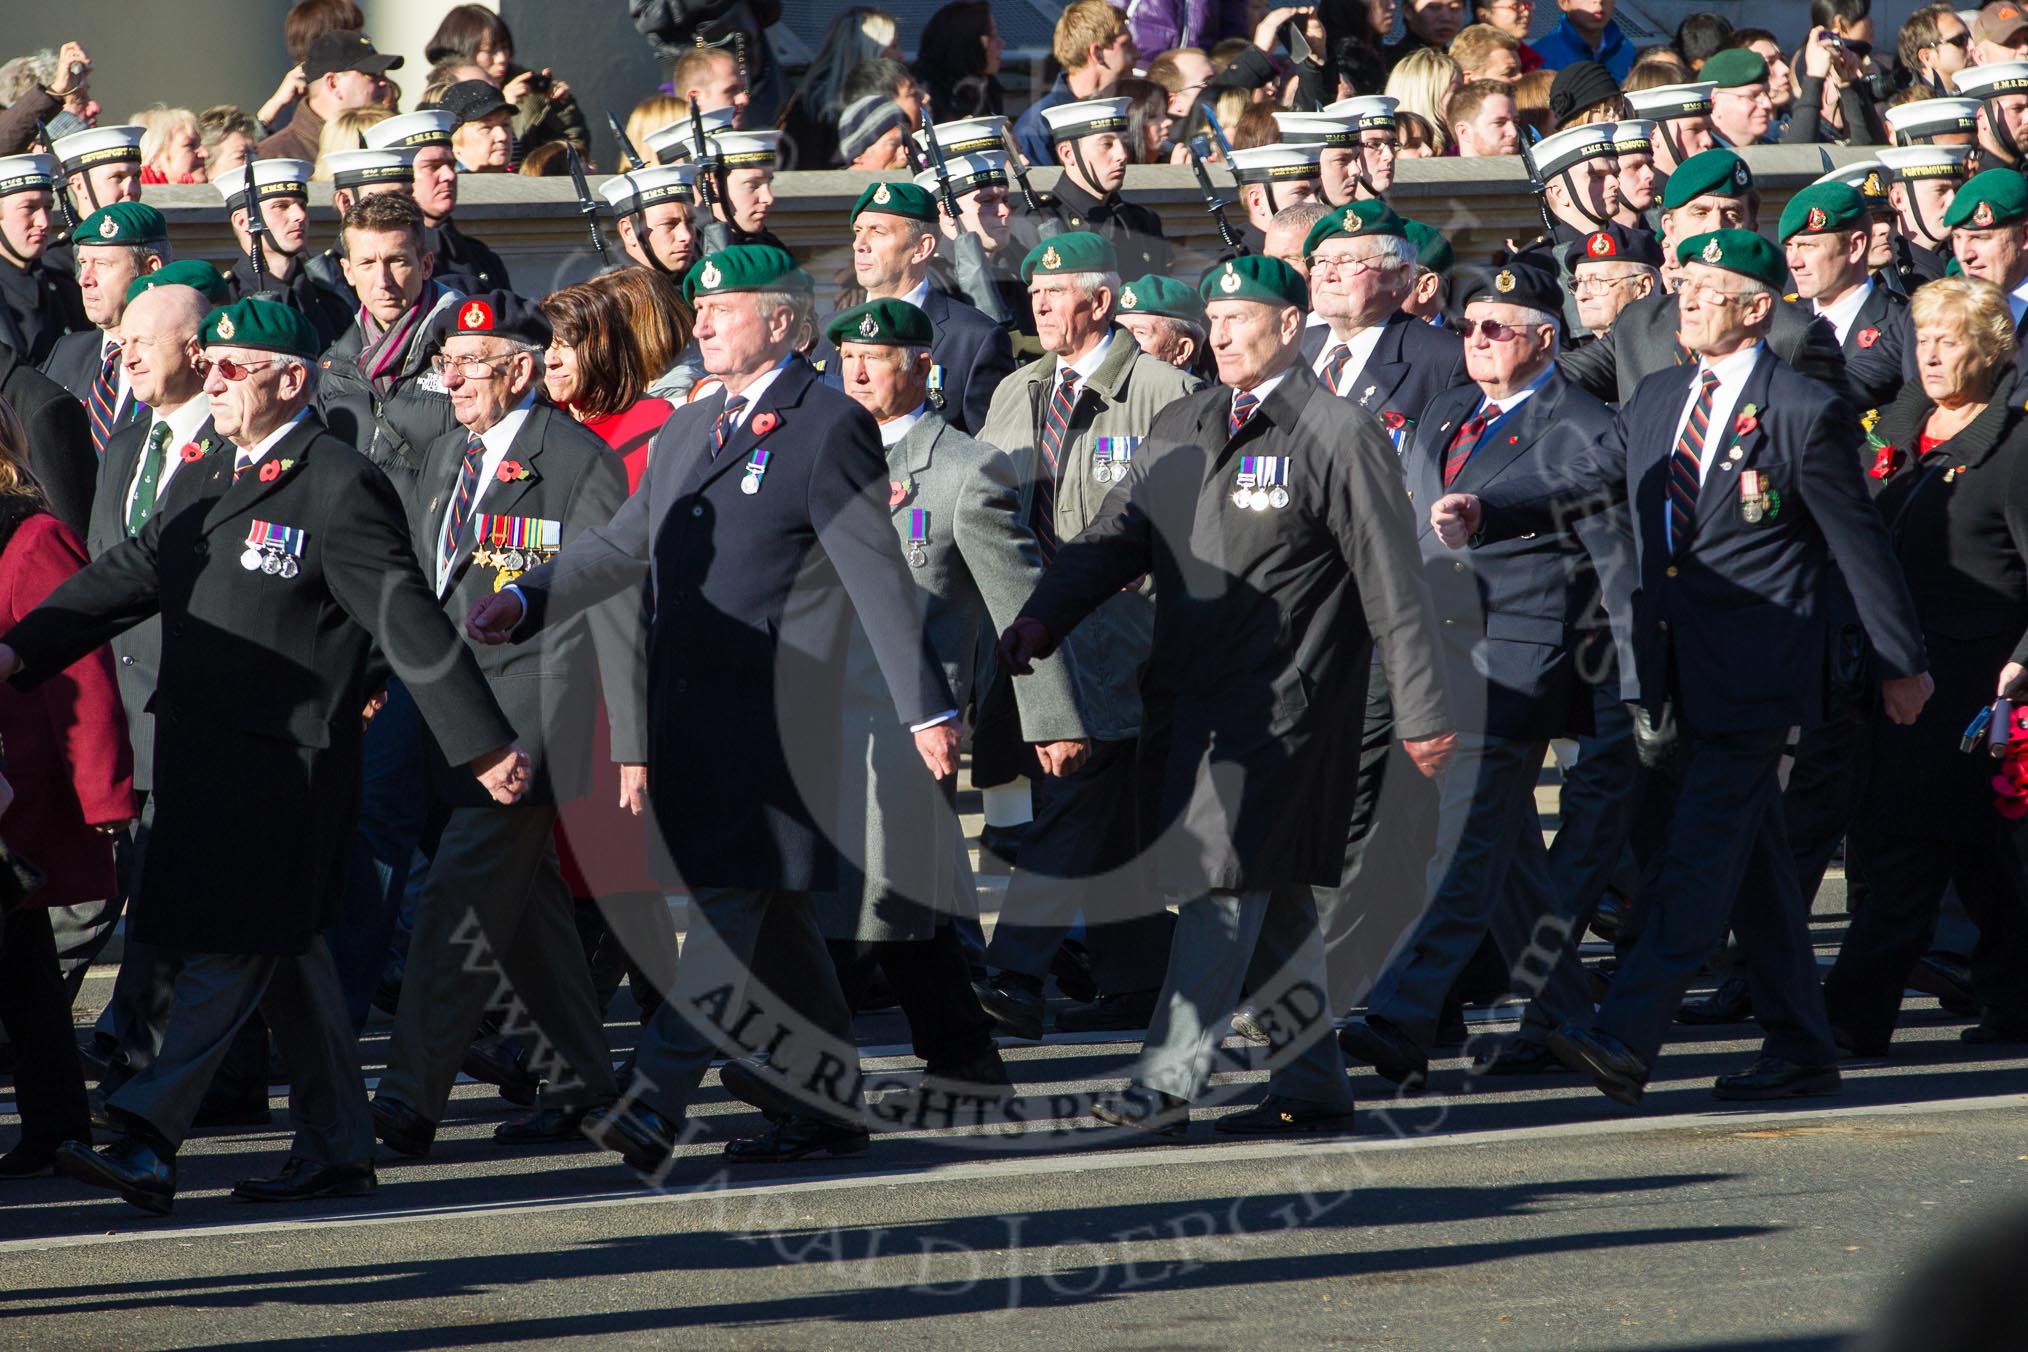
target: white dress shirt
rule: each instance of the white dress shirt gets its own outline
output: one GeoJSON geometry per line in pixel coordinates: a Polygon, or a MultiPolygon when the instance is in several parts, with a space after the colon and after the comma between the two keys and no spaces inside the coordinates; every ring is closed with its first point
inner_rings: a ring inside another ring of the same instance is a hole
{"type": "MultiPolygon", "coordinates": [[[[521,402],[479,437],[485,449],[472,502],[464,525],[467,529],[482,507],[490,485],[495,482],[498,470],[507,457],[509,448],[523,426],[534,403],[535,395],[532,389],[521,402]]],[[[444,564],[447,546],[453,543],[447,539],[455,500],[457,477],[453,476],[451,492],[446,500],[436,542],[435,577],[436,589],[441,594],[448,582],[451,569],[444,564]]]]}
{"type": "MultiPolygon", "coordinates": [[[[1670,455],[1679,440],[1697,402],[1705,371],[1717,375],[1719,382],[1714,391],[1709,423],[1700,459],[1700,485],[1706,484],[1717,450],[1729,441],[1733,412],[1744,386],[1760,354],[1762,345],[1757,341],[1716,360],[1701,358],[1670,442],[1670,455]]],[[[1672,513],[1665,508],[1664,519],[1666,542],[1674,549],[1672,513]]]]}
{"type": "Polygon", "coordinates": [[[1066,368],[1076,374],[1080,391],[1088,386],[1091,378],[1102,365],[1114,339],[1112,330],[1108,329],[1097,344],[1074,362],[1065,363],[1059,357],[1050,392],[1050,400],[1053,400],[1062,382],[1062,374],[1066,368]]]}
{"type": "Polygon", "coordinates": [[[167,413],[155,409],[144,438],[142,454],[136,461],[134,474],[126,487],[121,517],[123,523],[131,512],[141,470],[145,462],[147,439],[154,437],[156,427],[166,423],[171,430],[162,465],[156,479],[156,503],[161,503],[171,480],[182,464],[181,448],[192,441],[208,416],[209,408],[208,400],[200,394],[167,413]]]}
{"type": "MultiPolygon", "coordinates": [[[[132,397],[131,386],[122,360],[116,364],[116,386],[114,404],[114,412],[116,419],[124,413],[132,397]]],[[[92,375],[95,382],[98,371],[103,369],[103,365],[109,350],[116,345],[115,337],[102,331],[100,347],[98,351],[99,366],[92,375]]]]}
{"type": "Polygon", "coordinates": [[[1813,302],[1816,314],[1826,320],[1833,328],[1840,343],[1844,343],[1858,314],[1872,293],[1875,284],[1870,278],[1845,297],[1829,306],[1813,302]]]}
{"type": "MultiPolygon", "coordinates": [[[[1372,355],[1385,326],[1384,322],[1362,329],[1343,341],[1350,354],[1340,381],[1340,393],[1349,393],[1353,382],[1360,376],[1372,355]]],[[[1334,331],[1327,334],[1324,344],[1312,366],[1312,370],[1321,380],[1333,352],[1341,343],[1334,331]]]]}
{"type": "Polygon", "coordinates": [[[1472,416],[1484,416],[1487,421],[1487,429],[1525,402],[1540,389],[1556,368],[1552,361],[1528,386],[1499,400],[1484,398],[1472,416]]]}
{"type": "Polygon", "coordinates": [[[2007,294],[2007,300],[2012,318],[2017,328],[2021,325],[2024,314],[2028,314],[2028,280],[2024,280],[2022,284],[2007,294]]]}
{"type": "Polygon", "coordinates": [[[728,441],[732,432],[740,427],[752,412],[760,399],[786,368],[790,359],[786,357],[759,376],[736,396],[728,389],[725,396],[728,402],[734,398],[744,399],[744,404],[727,420],[727,435],[728,441]]]}
{"type": "Polygon", "coordinates": [[[288,435],[308,416],[309,410],[306,406],[284,424],[270,433],[253,447],[237,449],[234,462],[236,474],[242,469],[259,463],[275,446],[278,442],[288,435]]]}
{"type": "Polygon", "coordinates": [[[890,449],[906,436],[925,415],[927,411],[927,403],[920,403],[912,411],[879,424],[879,431],[884,449],[890,449]]]}

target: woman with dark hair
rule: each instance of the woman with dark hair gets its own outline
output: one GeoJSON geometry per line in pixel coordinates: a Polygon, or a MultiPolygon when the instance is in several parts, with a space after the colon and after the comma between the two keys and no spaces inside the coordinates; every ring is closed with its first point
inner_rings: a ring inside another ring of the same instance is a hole
{"type": "Polygon", "coordinates": [[[822,170],[837,167],[842,161],[839,151],[839,125],[842,112],[849,102],[846,87],[853,73],[867,60],[899,57],[897,20],[882,9],[857,6],[845,9],[830,24],[818,52],[776,123],[783,134],[780,158],[784,169],[822,170]]]}
{"type": "Polygon", "coordinates": [[[1131,163],[1160,164],[1169,162],[1176,146],[1171,134],[1175,119],[1169,111],[1169,97],[1167,91],[1152,81],[1130,77],[1116,81],[1110,96],[1130,99],[1126,137],[1131,163]]]}
{"type": "MultiPolygon", "coordinates": [[[[1381,51],[1387,32],[1376,28],[1376,12],[1371,0],[1322,0],[1315,14],[1323,33],[1324,76],[1321,85],[1319,106],[1344,98],[1382,93],[1386,79],[1386,63],[1381,51]]],[[[1393,22],[1391,9],[1387,15],[1389,29],[1393,22]]]]}
{"type": "Polygon", "coordinates": [[[514,63],[515,48],[511,31],[498,14],[482,5],[467,3],[449,9],[425,48],[425,57],[434,66],[449,60],[467,61],[478,67],[514,109],[515,164],[532,149],[558,139],[573,142],[584,152],[591,142],[584,116],[567,84],[553,79],[548,67],[536,72],[514,63]]]}
{"type": "MultiPolygon", "coordinates": [[[[84,1085],[47,908],[104,900],[117,886],[112,838],[136,816],[125,716],[110,649],[103,647],[31,692],[0,685],[0,749],[8,776],[24,791],[6,817],[7,840],[29,849],[44,882],[34,896],[6,905],[0,927],[0,1020],[17,1053],[15,1090],[23,1125],[20,1142],[0,1159],[0,1178],[26,1177],[47,1171],[62,1141],[91,1139],[84,1085]]],[[[10,405],[0,399],[0,633],[9,630],[88,561],[77,536],[48,512],[42,492],[27,469],[27,436],[10,405]]]]}
{"type": "Polygon", "coordinates": [[[958,0],[937,10],[926,23],[920,39],[914,72],[931,97],[936,120],[1005,114],[1005,91],[998,80],[1003,44],[988,0],[958,0]]]}
{"type": "Polygon", "coordinates": [[[670,277],[641,267],[623,267],[595,276],[587,284],[605,290],[615,301],[640,355],[648,395],[683,403],[703,369],[691,336],[695,315],[670,277]]]}

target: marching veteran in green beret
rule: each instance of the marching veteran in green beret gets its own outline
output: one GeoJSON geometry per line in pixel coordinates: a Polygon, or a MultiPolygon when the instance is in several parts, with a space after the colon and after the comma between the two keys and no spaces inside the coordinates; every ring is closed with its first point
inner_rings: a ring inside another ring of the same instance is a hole
{"type": "Polygon", "coordinates": [[[1424,773],[1436,774],[1454,745],[1410,516],[1395,456],[1377,421],[1329,393],[1301,357],[1306,283],[1280,259],[1247,255],[1216,266],[1200,282],[1221,383],[1177,401],[1155,418],[1141,451],[1094,521],[1064,547],[998,646],[1001,661],[1017,674],[1056,649],[1090,613],[1138,576],[1152,576],[1158,625],[1142,685],[1154,734],[1143,738],[1144,769],[1160,787],[1159,820],[1170,824],[1152,848],[1159,888],[1182,901],[1165,984],[1130,1088],[1093,1106],[1101,1121],[1169,1137],[1187,1133],[1189,1105],[1207,1086],[1215,1048],[1252,972],[1251,1006],[1287,1040],[1262,1105],[1218,1120],[1220,1132],[1252,1134],[1342,1133],[1352,1127],[1352,1091],[1322,992],[1327,981],[1312,884],[1337,884],[1352,805],[1364,688],[1376,640],[1394,693],[1397,732],[1424,773]]]}

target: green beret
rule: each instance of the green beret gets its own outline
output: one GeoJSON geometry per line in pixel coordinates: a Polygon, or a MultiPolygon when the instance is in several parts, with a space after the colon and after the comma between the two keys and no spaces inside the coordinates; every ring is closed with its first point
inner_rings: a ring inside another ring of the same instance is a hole
{"type": "Polygon", "coordinates": [[[811,280],[786,250],[770,245],[734,245],[704,258],[685,275],[682,285],[686,300],[693,301],[700,296],[764,290],[814,290],[811,280]]]}
{"type": "Polygon", "coordinates": [[[1778,292],[1783,288],[1786,277],[1786,265],[1783,254],[1776,246],[1758,233],[1742,230],[1723,229],[1689,237],[1677,247],[1678,262],[1684,264],[1698,262],[1751,278],[1778,292]]]}
{"type": "Polygon", "coordinates": [[[1455,256],[1452,247],[1444,236],[1434,228],[1418,220],[1404,219],[1403,224],[1407,239],[1416,247],[1419,266],[1449,278],[1455,263],[1455,256]]]}
{"type": "Polygon", "coordinates": [[[224,303],[231,296],[226,279],[211,265],[195,258],[170,262],[154,272],[141,275],[129,284],[123,300],[128,303],[147,290],[160,286],[182,285],[195,289],[214,305],[224,303]]]}
{"type": "Polygon", "coordinates": [[[93,212],[80,223],[73,237],[75,247],[132,246],[166,242],[168,238],[166,219],[159,210],[143,203],[123,201],[93,212]]]}
{"type": "Polygon", "coordinates": [[[310,321],[289,305],[260,297],[249,297],[212,312],[201,329],[201,343],[205,346],[222,345],[281,353],[315,361],[323,347],[310,321]]]}
{"type": "Polygon", "coordinates": [[[1983,229],[2018,222],[2028,215],[2028,183],[2016,169],[2003,167],[1984,171],[1967,180],[1958,190],[1943,218],[1945,228],[1983,229]]]}
{"type": "Polygon", "coordinates": [[[1308,309],[1309,299],[1307,284],[1302,275],[1278,258],[1248,254],[1216,266],[1205,273],[1199,284],[1199,295],[1207,302],[1218,300],[1243,300],[1308,309]]]}
{"type": "Polygon", "coordinates": [[[1117,255],[1113,245],[1103,237],[1091,232],[1066,232],[1042,241],[1027,254],[1022,263],[1020,273],[1025,284],[1038,274],[1091,273],[1116,273],[1118,269],[1117,255]]]}
{"type": "Polygon", "coordinates": [[[932,323],[923,311],[909,302],[892,298],[882,298],[839,312],[826,327],[825,336],[835,347],[850,342],[898,346],[930,346],[933,336],[932,323]]]}
{"type": "Polygon", "coordinates": [[[911,182],[882,182],[873,185],[862,192],[852,208],[850,219],[855,221],[863,213],[870,210],[930,223],[937,221],[939,209],[934,198],[928,191],[911,182]]]}
{"type": "Polygon", "coordinates": [[[1684,161],[1668,178],[1663,200],[1664,210],[1674,210],[1701,196],[1743,197],[1753,186],[1753,177],[1745,162],[1733,151],[1721,147],[1698,153],[1684,161]]]}
{"type": "Polygon", "coordinates": [[[1306,257],[1312,255],[1320,243],[1332,238],[1386,235],[1407,238],[1406,224],[1386,203],[1373,200],[1364,200],[1351,203],[1332,212],[1318,221],[1305,238],[1303,252],[1306,257]]]}
{"type": "Polygon", "coordinates": [[[1757,83],[1766,83],[1769,79],[1769,69],[1763,57],[1747,48],[1733,48],[1718,52],[1709,58],[1700,69],[1697,77],[1699,81],[1712,83],[1719,89],[1736,88],[1757,83]]]}
{"type": "Polygon", "coordinates": [[[1205,322],[1204,306],[1196,290],[1177,279],[1162,274],[1151,274],[1124,285],[1121,290],[1116,313],[1148,315],[1182,320],[1202,326],[1205,322]]]}
{"type": "Polygon", "coordinates": [[[1869,229],[1870,219],[1865,200],[1857,189],[1840,181],[1812,184],[1797,192],[1783,210],[1778,227],[1778,238],[1784,242],[1795,235],[1869,229]]]}

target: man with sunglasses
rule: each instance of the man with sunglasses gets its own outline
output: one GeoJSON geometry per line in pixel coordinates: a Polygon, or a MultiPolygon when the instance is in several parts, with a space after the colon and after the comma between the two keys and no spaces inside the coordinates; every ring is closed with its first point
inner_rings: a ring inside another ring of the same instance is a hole
{"type": "MultiPolygon", "coordinates": [[[[573,903],[556,851],[557,804],[588,791],[596,689],[602,687],[616,763],[644,764],[643,710],[633,677],[631,610],[618,601],[589,609],[544,631],[540,642],[521,646],[475,646],[473,654],[530,760],[530,792],[512,807],[493,803],[453,773],[437,744],[426,745],[431,814],[444,820],[419,901],[385,1070],[372,1104],[375,1134],[399,1154],[428,1155],[469,1040],[498,984],[495,974],[470,963],[474,921],[545,1050],[534,1070],[546,1081],[535,1108],[495,1129],[495,1140],[517,1146],[574,1142],[585,1113],[617,1096],[592,978],[577,940],[573,903]]],[[[432,324],[432,367],[448,392],[460,426],[430,446],[410,509],[411,540],[447,616],[459,617],[590,528],[607,523],[626,495],[625,471],[600,438],[540,397],[550,326],[533,303],[498,290],[464,298],[432,324]]]]}
{"type": "Polygon", "coordinates": [[[1624,512],[1640,574],[1628,611],[1643,750],[1667,826],[1643,895],[1644,923],[1595,1018],[1565,1025],[1548,1036],[1549,1050],[1619,1103],[1637,1107],[1686,987],[1732,924],[1742,943],[1754,1009],[1768,1036],[1751,1068],[1718,1078],[1719,1099],[1763,1100],[1839,1092],[1838,1060],[1809,937],[1808,912],[1787,839],[1778,775],[1792,727],[1819,721],[1830,644],[1821,595],[1833,570],[1847,582],[1882,672],[1883,711],[1896,724],[1913,724],[1934,687],[1914,606],[1854,454],[1860,424],[1849,402],[1780,361],[1769,340],[1785,270],[1781,253],[1759,234],[1721,228],[1680,242],[1679,326],[1688,361],[1647,377],[1603,437],[1570,439],[1564,454],[1532,476],[1443,497],[1431,507],[1431,526],[1448,547],[1482,549],[1535,532],[1559,531],[1585,509],[1624,512]]]}
{"type": "Polygon", "coordinates": [[[403,674],[451,763],[466,766],[495,801],[511,804],[527,790],[527,763],[475,663],[419,573],[397,499],[383,475],[322,428],[310,410],[319,347],[307,320],[288,307],[251,297],[213,312],[204,323],[202,367],[216,439],[185,452],[175,496],[131,537],[99,557],[0,640],[0,671],[24,687],[58,674],[83,654],[158,611],[162,619],[161,669],[155,700],[154,829],[129,931],[137,940],[184,953],[158,1057],[106,1100],[122,1136],[99,1153],[81,1139],[59,1147],[57,1170],[159,1216],[175,1203],[177,1153],[238,1029],[261,1010],[291,1067],[291,1155],[277,1176],[238,1183],[233,1194],[248,1201],[290,1201],[373,1192],[372,1139],[356,1048],[322,930],[334,920],[360,778],[361,726],[370,670],[388,665],[403,674]]]}
{"type": "Polygon", "coordinates": [[[1897,51],[1901,64],[1921,85],[1938,94],[1955,92],[1955,74],[1970,64],[1970,30],[1949,3],[1933,3],[1919,8],[1904,22],[1897,36],[1897,51]]]}
{"type": "MultiPolygon", "coordinates": [[[[1609,335],[1566,352],[1559,360],[1564,373],[1596,397],[1611,403],[1624,403],[1646,375],[1682,364],[1684,351],[1676,336],[1680,327],[1678,302],[1674,294],[1658,294],[1630,304],[1620,312],[1609,335]]],[[[1662,241],[1666,251],[1686,237],[1719,228],[1757,230],[1759,198],[1750,170],[1735,152],[1721,147],[1692,157],[1671,175],[1663,198],[1662,241]]],[[[1842,394],[1847,390],[1844,358],[1833,330],[1804,306],[1776,297],[1766,340],[1775,353],[1795,369],[1842,394]]]]}
{"type": "MultiPolygon", "coordinates": [[[[1607,574],[1614,541],[1611,518],[1594,514],[1573,531],[1553,530],[1486,546],[1463,560],[1420,519],[1417,532],[1423,571],[1442,637],[1440,657],[1459,749],[1439,782],[1438,838],[1446,846],[1429,864],[1425,910],[1367,998],[1367,1015],[1345,1026],[1339,1040],[1348,1057],[1374,1065],[1384,1077],[1412,1087],[1424,1082],[1444,999],[1489,932],[1504,961],[1518,975],[1538,960],[1550,978],[1529,1006],[1519,1034],[1485,1063],[1494,1073],[1514,1074],[1554,1067],[1545,1039],[1555,1027],[1589,1016],[1590,1004],[1578,963],[1557,961],[1563,944],[1542,939],[1577,932],[1566,907],[1577,899],[1558,894],[1534,810],[1534,790],[1551,739],[1563,735],[1580,687],[1574,618],[1588,613],[1596,589],[1592,551],[1602,556],[1597,573],[1607,574]]],[[[1473,383],[1436,396],[1412,438],[1404,463],[1411,506],[1454,492],[1479,492],[1536,474],[1566,455],[1571,442],[1599,440],[1612,428],[1611,411],[1555,371],[1564,291],[1557,275],[1526,256],[1500,268],[1471,269],[1460,288],[1467,369],[1473,383]]]]}

